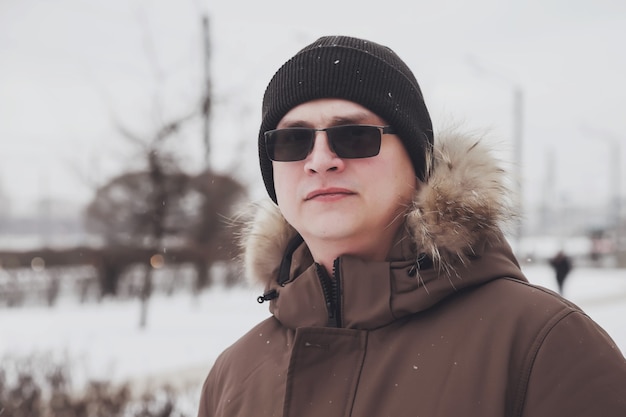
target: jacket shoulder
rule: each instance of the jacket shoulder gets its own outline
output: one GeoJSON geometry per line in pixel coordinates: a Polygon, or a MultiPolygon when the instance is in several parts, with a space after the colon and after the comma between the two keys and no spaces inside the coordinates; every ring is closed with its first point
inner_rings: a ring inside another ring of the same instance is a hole
{"type": "Polygon", "coordinates": [[[240,410],[251,410],[263,403],[265,399],[274,397],[274,391],[283,386],[282,380],[284,373],[280,364],[280,359],[288,348],[288,331],[281,327],[276,318],[270,317],[259,323],[221,353],[211,368],[202,388],[200,401],[199,416],[215,416],[248,415],[240,410]]]}
{"type": "Polygon", "coordinates": [[[518,381],[516,389],[513,415],[526,416],[588,415],[621,416],[626,412],[626,360],[616,344],[603,328],[576,305],[550,290],[528,283],[508,278],[495,281],[484,286],[486,295],[498,295],[501,303],[505,303],[510,314],[517,316],[516,323],[523,330],[519,332],[526,340],[518,340],[524,347],[520,352],[518,381]]]}

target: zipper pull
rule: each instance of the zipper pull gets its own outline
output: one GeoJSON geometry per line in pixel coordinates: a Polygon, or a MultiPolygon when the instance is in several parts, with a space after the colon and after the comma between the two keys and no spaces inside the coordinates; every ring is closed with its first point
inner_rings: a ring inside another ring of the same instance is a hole
{"type": "Polygon", "coordinates": [[[269,291],[258,297],[257,300],[258,303],[261,304],[266,301],[270,301],[278,297],[278,293],[277,290],[273,289],[269,291]]]}

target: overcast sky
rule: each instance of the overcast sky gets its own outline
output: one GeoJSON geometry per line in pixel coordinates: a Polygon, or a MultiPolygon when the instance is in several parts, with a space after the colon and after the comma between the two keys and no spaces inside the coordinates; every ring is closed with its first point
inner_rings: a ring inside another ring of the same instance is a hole
{"type": "MultiPolygon", "coordinates": [[[[209,15],[212,45],[211,68],[215,98],[210,164],[218,170],[235,169],[241,180],[253,185],[253,196],[264,196],[256,156],[256,140],[263,90],[275,70],[299,49],[325,34],[355,35],[388,45],[411,66],[422,88],[436,128],[459,122],[468,130],[488,130],[490,137],[501,142],[512,161],[513,91],[518,87],[523,96],[523,180],[525,199],[533,204],[546,196],[556,203],[608,202],[612,191],[611,158],[621,141],[620,160],[626,161],[626,53],[626,2],[622,0],[414,0],[361,1],[225,0],[221,2],[193,0],[0,0],[0,193],[9,198],[13,212],[34,211],[40,198],[52,198],[82,204],[91,200],[94,188],[124,170],[142,168],[139,149],[120,135],[116,126],[123,126],[139,137],[150,138],[160,124],[189,114],[200,100],[203,71],[201,15],[209,15]]],[[[191,172],[204,164],[201,124],[196,120],[169,143],[191,172]]]]}

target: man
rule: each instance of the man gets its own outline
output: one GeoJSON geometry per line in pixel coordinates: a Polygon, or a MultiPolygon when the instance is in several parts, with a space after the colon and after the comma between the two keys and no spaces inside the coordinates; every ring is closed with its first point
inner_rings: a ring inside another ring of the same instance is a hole
{"type": "Polygon", "coordinates": [[[549,259],[549,262],[555,272],[558,288],[559,294],[563,295],[564,283],[572,268],[571,259],[567,256],[563,250],[559,250],[555,256],[549,259]]]}
{"type": "Polygon", "coordinates": [[[247,274],[266,286],[259,302],[269,301],[272,314],[219,356],[204,385],[199,411],[200,417],[251,416],[483,416],[626,416],[626,361],[610,337],[578,308],[552,292],[529,285],[500,230],[500,223],[511,217],[503,172],[482,141],[457,134],[433,136],[430,118],[414,75],[395,53],[382,45],[360,39],[336,36],[321,38],[296,54],[277,71],[265,92],[259,142],[260,168],[272,205],[260,206],[243,239],[247,274]]]}

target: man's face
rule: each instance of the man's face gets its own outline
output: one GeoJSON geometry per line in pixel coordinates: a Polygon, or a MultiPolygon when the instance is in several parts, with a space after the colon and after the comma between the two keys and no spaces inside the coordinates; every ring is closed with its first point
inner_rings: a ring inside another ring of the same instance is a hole
{"type": "MultiPolygon", "coordinates": [[[[284,217],[302,236],[314,254],[316,245],[338,244],[342,254],[351,254],[377,260],[384,260],[398,227],[403,223],[403,214],[413,198],[417,185],[417,181],[410,159],[399,138],[392,134],[383,134],[380,153],[373,157],[357,159],[341,159],[329,147],[326,132],[317,132],[313,149],[303,161],[273,162],[274,182],[279,207],[284,217]]],[[[361,105],[343,99],[319,99],[302,104],[290,110],[279,123],[277,128],[298,127],[321,128],[349,124],[388,125],[385,121],[361,105]]]]}

